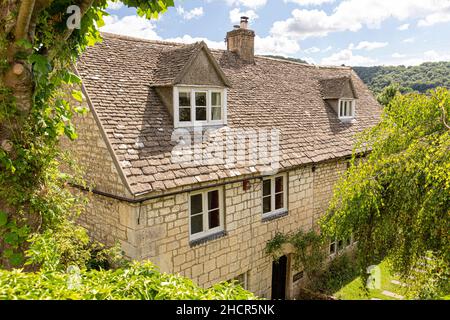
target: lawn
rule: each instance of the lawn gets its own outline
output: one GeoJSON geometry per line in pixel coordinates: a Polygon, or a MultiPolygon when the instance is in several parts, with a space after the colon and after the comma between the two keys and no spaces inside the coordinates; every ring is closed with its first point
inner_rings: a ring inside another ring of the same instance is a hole
{"type": "Polygon", "coordinates": [[[364,287],[360,277],[358,277],[337,291],[332,294],[339,299],[346,300],[364,300],[371,299],[394,300],[398,300],[399,298],[392,297],[382,293],[384,292],[390,292],[402,296],[406,295],[405,294],[406,289],[399,284],[395,284],[390,281],[398,281],[399,279],[393,276],[390,271],[387,262],[384,261],[378,265],[381,271],[381,289],[369,289],[369,292],[366,291],[364,287]]]}

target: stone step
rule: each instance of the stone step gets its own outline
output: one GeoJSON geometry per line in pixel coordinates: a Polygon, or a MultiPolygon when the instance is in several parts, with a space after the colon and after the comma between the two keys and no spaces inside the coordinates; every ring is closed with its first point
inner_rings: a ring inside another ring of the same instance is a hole
{"type": "Polygon", "coordinates": [[[403,300],[401,299],[404,299],[404,296],[398,294],[385,290],[381,293],[384,295],[392,298],[403,300]]]}
{"type": "Polygon", "coordinates": [[[391,283],[399,286],[405,287],[409,286],[405,283],[401,282],[397,280],[391,280],[391,283]]]}

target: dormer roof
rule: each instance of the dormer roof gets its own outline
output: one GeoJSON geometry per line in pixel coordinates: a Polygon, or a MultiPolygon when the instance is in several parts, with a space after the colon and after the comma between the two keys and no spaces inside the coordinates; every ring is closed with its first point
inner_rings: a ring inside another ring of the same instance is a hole
{"type": "Polygon", "coordinates": [[[157,63],[158,69],[155,71],[153,80],[150,86],[173,86],[182,83],[184,77],[192,67],[199,55],[203,53],[211,67],[226,87],[230,87],[230,83],[226,76],[211,53],[205,42],[201,41],[196,43],[174,48],[170,47],[161,51],[157,63]]]}
{"type": "Polygon", "coordinates": [[[321,91],[323,99],[328,100],[340,99],[345,98],[357,99],[357,95],[355,90],[351,79],[348,75],[344,77],[336,77],[324,79],[320,80],[321,91]]]}

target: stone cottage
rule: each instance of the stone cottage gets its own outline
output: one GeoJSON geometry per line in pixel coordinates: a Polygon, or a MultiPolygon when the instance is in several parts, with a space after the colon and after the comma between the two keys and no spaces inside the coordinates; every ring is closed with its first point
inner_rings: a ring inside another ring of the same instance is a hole
{"type": "MultiPolygon", "coordinates": [[[[277,233],[313,228],[326,209],[336,180],[346,170],[354,139],[354,134],[375,124],[380,117],[380,107],[367,88],[349,67],[321,67],[254,55],[254,32],[248,29],[246,18],[240,24],[227,34],[227,50],[210,50],[204,42],[189,45],[139,39],[103,33],[103,42],[89,48],[77,63],[77,71],[82,78],[85,103],[91,112],[74,120],[80,137],[67,145],[85,169],[87,181],[93,186],[88,209],[80,220],[94,238],[108,244],[120,243],[127,258],[140,260],[149,259],[165,272],[178,273],[205,287],[224,280],[238,279],[244,287],[260,296],[268,298],[292,298],[302,281],[302,270],[294,270],[289,252],[276,264],[264,253],[266,244],[277,233]]],[[[339,241],[330,245],[331,254],[349,244],[339,241]]]]}

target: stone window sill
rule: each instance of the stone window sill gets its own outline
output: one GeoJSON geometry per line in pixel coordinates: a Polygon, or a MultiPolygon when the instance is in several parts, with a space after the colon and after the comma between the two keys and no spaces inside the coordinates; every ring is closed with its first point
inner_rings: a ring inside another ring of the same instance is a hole
{"type": "Polygon", "coordinates": [[[216,233],[214,233],[198,239],[192,240],[189,243],[190,247],[194,247],[208,242],[211,241],[221,238],[227,235],[226,231],[223,230],[216,233]]]}
{"type": "Polygon", "coordinates": [[[274,212],[265,214],[262,218],[262,222],[267,222],[283,217],[288,215],[288,211],[287,209],[283,209],[274,212]]]}

